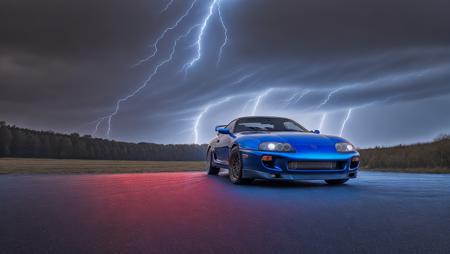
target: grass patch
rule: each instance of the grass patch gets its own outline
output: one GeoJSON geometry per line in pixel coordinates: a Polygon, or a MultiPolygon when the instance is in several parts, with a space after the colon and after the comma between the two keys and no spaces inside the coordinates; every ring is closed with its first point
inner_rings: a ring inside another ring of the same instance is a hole
{"type": "Polygon", "coordinates": [[[172,172],[195,171],[201,171],[205,169],[205,162],[201,161],[125,161],[103,160],[95,160],[49,159],[8,158],[0,158],[0,174],[67,174],[90,173],[136,173],[159,172],[172,172]]]}
{"type": "MultiPolygon", "coordinates": [[[[202,161],[126,161],[104,160],[88,160],[66,159],[43,159],[21,158],[0,158],[0,174],[67,174],[96,173],[137,173],[160,172],[175,172],[198,171],[204,171],[206,164],[202,161]]],[[[362,168],[361,171],[397,172],[410,173],[450,173],[450,168],[382,168],[376,169],[362,168]]]]}

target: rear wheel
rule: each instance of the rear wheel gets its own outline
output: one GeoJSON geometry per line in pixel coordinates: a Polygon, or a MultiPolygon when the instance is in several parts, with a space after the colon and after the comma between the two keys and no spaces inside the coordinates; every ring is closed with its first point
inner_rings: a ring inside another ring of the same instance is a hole
{"type": "Polygon", "coordinates": [[[350,179],[340,179],[336,180],[325,180],[326,183],[332,185],[338,185],[343,184],[349,180],[350,179]]]}
{"type": "Polygon", "coordinates": [[[235,184],[246,184],[251,183],[254,179],[242,178],[242,163],[241,156],[239,151],[239,147],[235,146],[236,147],[233,147],[230,154],[229,163],[229,177],[231,182],[235,184]]]}
{"type": "Polygon", "coordinates": [[[207,174],[210,175],[218,175],[220,171],[220,168],[215,166],[214,167],[213,160],[213,155],[210,149],[207,154],[207,174]]]}

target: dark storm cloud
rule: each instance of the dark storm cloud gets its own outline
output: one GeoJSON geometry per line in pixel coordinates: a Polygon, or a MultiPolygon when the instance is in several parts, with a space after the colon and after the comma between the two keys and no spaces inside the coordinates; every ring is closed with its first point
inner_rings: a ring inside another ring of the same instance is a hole
{"type": "MultiPolygon", "coordinates": [[[[255,106],[255,99],[271,88],[270,93],[263,98],[258,112],[294,114],[312,114],[310,124],[316,129],[314,114],[337,114],[350,108],[367,108],[367,112],[382,117],[369,108],[374,105],[421,105],[423,100],[442,100],[450,95],[450,14],[450,1],[435,0],[427,1],[362,1],[356,0],[256,1],[222,0],[222,13],[229,32],[230,41],[224,49],[222,61],[216,66],[218,51],[223,39],[223,32],[215,14],[205,30],[201,60],[186,73],[180,72],[181,67],[196,53],[191,46],[195,38],[195,34],[180,43],[172,63],[163,67],[146,89],[122,105],[120,111],[113,119],[113,138],[136,141],[175,142],[193,142],[193,122],[205,111],[199,127],[204,133],[199,138],[203,143],[210,135],[210,127],[218,122],[223,123],[240,114],[250,114],[255,106]],[[231,96],[223,105],[214,105],[226,96],[231,96]]],[[[92,121],[113,111],[117,100],[134,91],[161,60],[168,56],[175,37],[204,16],[209,0],[199,0],[192,13],[160,43],[159,53],[153,61],[132,69],[134,63],[151,53],[151,45],[160,33],[183,13],[191,2],[176,0],[166,13],[160,13],[167,1],[134,0],[64,1],[51,0],[33,1],[0,0],[0,118],[27,127],[91,133],[95,125],[92,121]]],[[[438,131],[450,131],[447,118],[439,115],[431,124],[441,126],[438,131]]],[[[425,138],[423,134],[411,133],[399,142],[413,142],[425,138]]],[[[432,113],[438,103],[429,103],[424,106],[432,113]]],[[[399,121],[391,124],[401,127],[411,123],[399,121]]],[[[99,134],[104,133],[105,126],[101,124],[99,134]]],[[[358,114],[360,121],[365,122],[363,114],[358,114]]],[[[362,134],[353,129],[355,138],[362,134]]]]}
{"type": "Polygon", "coordinates": [[[92,1],[59,1],[55,0],[33,1],[24,1],[2,0],[0,12],[2,37],[1,44],[4,49],[13,48],[36,54],[40,54],[44,57],[54,57],[69,60],[78,59],[82,61],[89,60],[99,61],[96,59],[88,59],[88,54],[92,53],[108,57],[112,52],[121,48],[128,53],[133,51],[127,45],[139,44],[146,45],[142,40],[146,36],[142,32],[146,29],[151,32],[159,30],[158,24],[152,17],[158,10],[159,6],[148,1],[132,1],[132,4],[126,4],[122,1],[110,1],[106,0],[92,1]],[[145,23],[145,28],[136,25],[145,23]]]}
{"type": "Polygon", "coordinates": [[[409,47],[418,47],[434,45],[448,45],[450,38],[448,31],[448,25],[450,21],[447,10],[450,6],[450,1],[411,1],[407,0],[393,1],[386,0],[372,1],[347,0],[343,1],[325,0],[318,0],[293,1],[260,1],[256,4],[252,1],[243,1],[243,8],[234,9],[234,17],[231,21],[235,28],[232,34],[247,35],[251,34],[252,39],[235,42],[242,45],[240,55],[249,55],[258,58],[265,55],[270,59],[275,58],[298,57],[321,58],[325,59],[336,56],[341,57],[351,54],[358,55],[370,52],[382,52],[388,49],[395,49],[409,47]],[[257,48],[253,43],[258,40],[257,48]]]}

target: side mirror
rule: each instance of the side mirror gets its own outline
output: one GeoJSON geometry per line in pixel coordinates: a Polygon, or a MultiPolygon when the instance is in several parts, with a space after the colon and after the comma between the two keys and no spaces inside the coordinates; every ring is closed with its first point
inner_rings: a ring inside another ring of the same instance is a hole
{"type": "Polygon", "coordinates": [[[226,128],[222,128],[224,127],[220,128],[217,128],[217,132],[220,134],[224,134],[227,135],[231,134],[230,130],[226,128]]]}
{"type": "Polygon", "coordinates": [[[313,130],[315,131],[311,131],[316,134],[320,134],[320,131],[318,130],[313,130]]]}
{"type": "Polygon", "coordinates": [[[227,125],[219,125],[215,127],[215,131],[217,132],[220,128],[223,128],[227,125]]]}

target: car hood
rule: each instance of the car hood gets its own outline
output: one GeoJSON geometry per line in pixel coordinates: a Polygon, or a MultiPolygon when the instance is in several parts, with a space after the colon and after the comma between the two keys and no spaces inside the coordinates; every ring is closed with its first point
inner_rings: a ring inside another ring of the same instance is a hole
{"type": "Polygon", "coordinates": [[[335,151],[335,144],[338,142],[348,142],[348,141],[340,137],[335,136],[323,135],[307,132],[242,132],[237,135],[237,140],[240,146],[245,149],[258,149],[259,144],[263,142],[285,142],[290,144],[297,150],[301,150],[303,151],[312,149],[314,150],[318,148],[325,149],[330,149],[335,151]]]}

